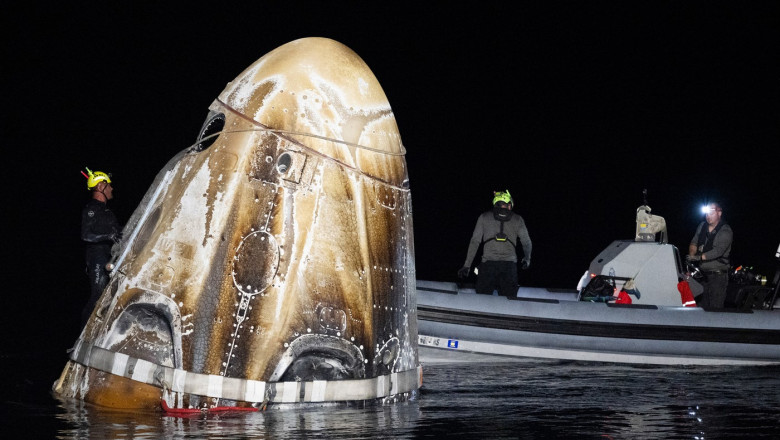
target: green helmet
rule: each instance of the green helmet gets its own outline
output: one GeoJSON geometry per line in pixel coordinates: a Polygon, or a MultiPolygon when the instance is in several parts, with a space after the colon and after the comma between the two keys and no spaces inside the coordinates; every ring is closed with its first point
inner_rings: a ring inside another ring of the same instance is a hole
{"type": "Polygon", "coordinates": [[[501,202],[513,205],[513,200],[508,190],[507,190],[503,192],[498,191],[494,191],[493,205],[495,206],[497,202],[498,203],[501,202]]]}
{"type": "Polygon", "coordinates": [[[110,184],[111,182],[110,175],[106,173],[99,171],[94,172],[88,168],[85,167],[87,174],[83,173],[87,179],[87,184],[88,190],[91,190],[102,181],[110,184]]]}

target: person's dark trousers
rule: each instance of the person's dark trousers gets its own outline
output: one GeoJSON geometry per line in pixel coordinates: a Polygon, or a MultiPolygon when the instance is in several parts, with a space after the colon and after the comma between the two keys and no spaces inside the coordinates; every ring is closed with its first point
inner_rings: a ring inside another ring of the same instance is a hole
{"type": "Polygon", "coordinates": [[[723,271],[711,272],[703,272],[706,280],[701,283],[704,289],[700,299],[699,306],[705,308],[723,308],[725,303],[728,280],[728,273],[724,269],[723,271]]]}
{"type": "Polygon", "coordinates": [[[479,264],[479,270],[475,291],[480,294],[492,294],[494,290],[498,290],[499,295],[513,298],[517,296],[518,285],[517,268],[517,263],[512,261],[486,261],[479,264]]]}
{"type": "Polygon", "coordinates": [[[90,297],[82,311],[82,328],[85,326],[103,290],[107,284],[109,279],[105,266],[109,259],[102,257],[94,257],[89,262],[87,268],[87,276],[89,277],[90,293],[90,297]]]}

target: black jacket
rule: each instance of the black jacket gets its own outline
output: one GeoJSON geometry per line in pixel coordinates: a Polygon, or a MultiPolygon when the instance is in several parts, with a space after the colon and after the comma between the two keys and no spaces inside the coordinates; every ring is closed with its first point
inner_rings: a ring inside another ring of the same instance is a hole
{"type": "Polygon", "coordinates": [[[114,213],[108,208],[106,203],[95,199],[91,199],[84,208],[82,212],[81,239],[86,243],[86,252],[88,260],[91,256],[101,256],[106,260],[110,257],[112,244],[118,240],[121,228],[114,213]]]}

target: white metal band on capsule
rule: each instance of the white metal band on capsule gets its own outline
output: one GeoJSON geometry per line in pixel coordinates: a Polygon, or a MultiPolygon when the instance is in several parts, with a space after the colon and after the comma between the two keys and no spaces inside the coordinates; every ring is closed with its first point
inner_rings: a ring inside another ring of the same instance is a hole
{"type": "Polygon", "coordinates": [[[331,381],[283,382],[268,382],[189,372],[184,370],[163,366],[115,352],[79,340],[70,356],[71,360],[92,368],[136,381],[182,393],[256,403],[264,402],[289,403],[369,400],[387,397],[416,390],[422,385],[422,366],[412,369],[373,378],[331,381]]]}

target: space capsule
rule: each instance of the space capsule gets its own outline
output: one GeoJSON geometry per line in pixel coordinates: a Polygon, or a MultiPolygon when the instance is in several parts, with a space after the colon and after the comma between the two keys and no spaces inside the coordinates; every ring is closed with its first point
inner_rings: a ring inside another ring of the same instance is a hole
{"type": "Polygon", "coordinates": [[[259,408],[265,405],[376,400],[387,402],[413,397],[423,381],[418,357],[412,208],[405,152],[393,112],[379,82],[363,60],[347,46],[328,38],[305,38],[286,43],[257,60],[228,85],[209,108],[208,115],[194,145],[178,153],[161,170],[123,230],[123,242],[114,249],[110,281],[70,353],[69,360],[52,388],[56,394],[106,407],[127,409],[206,410],[217,408],[259,408]]]}

